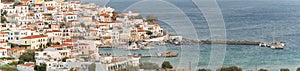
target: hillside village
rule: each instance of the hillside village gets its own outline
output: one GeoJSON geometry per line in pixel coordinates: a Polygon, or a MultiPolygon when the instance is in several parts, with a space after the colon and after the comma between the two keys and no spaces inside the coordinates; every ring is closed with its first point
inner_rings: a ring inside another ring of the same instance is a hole
{"type": "Polygon", "coordinates": [[[102,71],[106,70],[108,71],[120,69],[128,65],[138,66],[140,58],[138,57],[119,56],[117,57],[105,54],[99,54],[99,50],[98,48],[117,47],[116,45],[127,45],[131,43],[141,41],[162,40],[166,40],[167,33],[154,21],[158,17],[151,16],[144,18],[138,13],[130,11],[123,13],[119,13],[115,12],[114,8],[101,6],[91,3],[83,3],[78,1],[48,0],[16,0],[13,2],[1,2],[1,6],[0,43],[1,60],[0,65],[10,64],[17,61],[16,68],[20,71],[31,71],[36,70],[35,67],[46,67],[47,71],[67,71],[71,69],[76,69],[80,71],[87,71],[90,65],[94,63],[96,71],[102,71]],[[35,59],[29,60],[24,58],[31,58],[25,55],[33,55],[35,59]]]}

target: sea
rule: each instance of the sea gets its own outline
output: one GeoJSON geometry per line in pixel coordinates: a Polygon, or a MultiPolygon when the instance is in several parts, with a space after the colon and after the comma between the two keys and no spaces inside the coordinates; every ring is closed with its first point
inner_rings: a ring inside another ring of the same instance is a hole
{"type": "MultiPolygon", "coordinates": [[[[293,71],[300,67],[300,43],[300,0],[217,0],[213,3],[207,5],[212,5],[210,6],[197,6],[193,0],[81,0],[83,1],[96,3],[98,5],[102,5],[114,8],[116,12],[121,13],[130,11],[139,13],[145,17],[148,15],[154,15],[158,17],[158,23],[166,30],[170,33],[182,36],[186,38],[197,40],[204,40],[217,39],[219,38],[229,40],[238,40],[261,41],[265,42],[280,41],[286,42],[286,46],[281,50],[272,49],[264,47],[260,47],[257,45],[219,45],[201,44],[177,46],[171,45],[159,46],[155,46],[155,49],[149,50],[128,51],[117,48],[107,48],[99,49],[101,53],[113,53],[113,55],[142,54],[154,54],[159,51],[161,52],[168,51],[175,51],[180,53],[179,57],[167,58],[142,58],[140,62],[151,62],[160,64],[164,61],[170,61],[175,68],[184,68],[191,67],[195,70],[199,68],[208,68],[211,63],[216,62],[224,66],[231,66],[235,65],[240,67],[244,70],[254,70],[263,68],[272,71],[276,71],[282,68],[288,68],[293,71]],[[217,17],[210,18],[209,16],[217,15],[217,13],[221,14],[217,17]],[[213,13],[207,15],[203,13],[205,12],[213,13]],[[213,24],[208,22],[209,17],[213,24]],[[212,52],[216,49],[221,52],[212,52]],[[215,61],[220,59],[221,63],[217,61],[215,61]],[[219,34],[221,33],[225,33],[225,35],[219,34]],[[211,59],[213,58],[221,58],[219,59],[211,59]],[[217,57],[211,57],[213,56],[219,56],[217,57]],[[216,4],[214,8],[214,3],[216,4]]],[[[199,0],[205,4],[205,0],[199,0]]]]}

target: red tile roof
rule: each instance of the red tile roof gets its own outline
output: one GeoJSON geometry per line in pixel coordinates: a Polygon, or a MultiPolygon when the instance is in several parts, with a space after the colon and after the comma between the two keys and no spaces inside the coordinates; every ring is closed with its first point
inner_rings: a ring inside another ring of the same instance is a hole
{"type": "Polygon", "coordinates": [[[65,14],[68,15],[74,15],[76,14],[67,13],[69,14],[65,14]]]}
{"type": "Polygon", "coordinates": [[[107,14],[100,14],[100,16],[109,17],[111,15],[107,14]]]}
{"type": "Polygon", "coordinates": [[[54,10],[56,8],[54,7],[48,6],[47,9],[50,10],[54,10]]]}
{"type": "Polygon", "coordinates": [[[33,35],[31,36],[27,36],[20,39],[28,39],[41,38],[45,37],[47,36],[37,35],[33,35]]]}
{"type": "Polygon", "coordinates": [[[27,63],[25,64],[18,64],[21,66],[32,67],[36,66],[35,65],[31,63],[27,63]]]}
{"type": "Polygon", "coordinates": [[[57,32],[62,32],[59,30],[53,30],[51,31],[47,31],[44,33],[48,33],[57,32]]]}
{"type": "Polygon", "coordinates": [[[145,30],[139,29],[138,28],[138,32],[145,32],[145,30]]]}
{"type": "Polygon", "coordinates": [[[2,4],[14,4],[14,2],[2,2],[2,4]]]}
{"type": "Polygon", "coordinates": [[[90,44],[83,43],[79,43],[79,45],[88,45],[90,44]]]}
{"type": "Polygon", "coordinates": [[[68,47],[72,47],[74,45],[70,44],[64,43],[63,44],[57,45],[49,46],[49,48],[57,48],[68,47]]]}
{"type": "Polygon", "coordinates": [[[14,51],[17,50],[26,50],[24,48],[16,47],[12,48],[8,50],[14,51]]]}
{"type": "Polygon", "coordinates": [[[42,6],[42,4],[36,4],[33,6],[42,6]]]}
{"type": "Polygon", "coordinates": [[[6,42],[0,41],[0,43],[8,43],[6,42]]]}
{"type": "Polygon", "coordinates": [[[0,47],[0,50],[6,50],[6,48],[0,47]]]}
{"type": "Polygon", "coordinates": [[[0,34],[8,34],[8,32],[0,32],[0,34]]]}
{"type": "Polygon", "coordinates": [[[68,21],[71,22],[80,22],[77,20],[70,20],[72,21],[68,21]]]}
{"type": "Polygon", "coordinates": [[[62,42],[77,42],[77,39],[68,39],[64,41],[62,42]]]}

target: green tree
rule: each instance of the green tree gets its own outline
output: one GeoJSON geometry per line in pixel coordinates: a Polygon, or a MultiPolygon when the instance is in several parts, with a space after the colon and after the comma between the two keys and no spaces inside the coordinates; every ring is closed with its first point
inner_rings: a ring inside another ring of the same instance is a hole
{"type": "Polygon", "coordinates": [[[48,47],[52,45],[52,42],[47,42],[46,45],[48,47]]]}
{"type": "Polygon", "coordinates": [[[266,69],[260,69],[257,71],[269,71],[266,69]]]}
{"type": "Polygon", "coordinates": [[[300,67],[298,67],[296,71],[300,71],[300,67]]]}
{"type": "Polygon", "coordinates": [[[88,68],[89,71],[97,71],[95,70],[96,68],[96,64],[94,63],[92,63],[88,68]]]}
{"type": "Polygon", "coordinates": [[[150,15],[146,16],[147,21],[154,23],[155,23],[156,20],[157,22],[158,18],[158,17],[154,15],[150,15]]]}
{"type": "Polygon", "coordinates": [[[137,66],[127,65],[126,67],[126,71],[139,71],[139,67],[137,66]]]}
{"type": "Polygon", "coordinates": [[[74,68],[72,68],[68,71],[76,71],[76,69],[74,68]]]}
{"type": "Polygon", "coordinates": [[[111,18],[112,20],[116,20],[118,18],[116,17],[120,17],[119,16],[117,12],[112,12],[113,16],[111,18]]]}
{"type": "Polygon", "coordinates": [[[27,62],[35,62],[35,57],[34,59],[35,54],[34,51],[30,50],[28,50],[24,53],[22,53],[24,54],[20,56],[19,59],[20,60],[27,62]]]}
{"type": "Polygon", "coordinates": [[[281,68],[280,71],[291,71],[287,68],[281,68]]]}
{"type": "Polygon", "coordinates": [[[20,2],[16,2],[12,5],[15,6],[23,4],[20,2]]]}
{"type": "Polygon", "coordinates": [[[18,70],[15,66],[11,66],[11,65],[6,64],[1,66],[0,67],[1,71],[18,71],[18,70]]]}
{"type": "Polygon", "coordinates": [[[198,71],[211,71],[213,70],[207,69],[198,69],[198,71]]]}
{"type": "Polygon", "coordinates": [[[54,43],[54,45],[61,45],[59,44],[61,43],[58,42],[54,43]]]}
{"type": "Polygon", "coordinates": [[[240,68],[237,66],[232,66],[230,67],[222,67],[220,71],[242,71],[242,68],[240,68]]]}
{"type": "Polygon", "coordinates": [[[43,63],[39,65],[35,65],[34,70],[39,71],[46,71],[47,67],[47,64],[43,63]]]}
{"type": "Polygon", "coordinates": [[[149,62],[144,62],[139,64],[140,69],[151,70],[155,69],[159,69],[159,68],[158,64],[153,63],[149,62]]]}
{"type": "Polygon", "coordinates": [[[45,25],[49,25],[49,23],[48,22],[44,22],[45,25]]]}
{"type": "Polygon", "coordinates": [[[62,62],[66,62],[66,59],[68,59],[68,57],[64,57],[63,59],[62,57],[62,62]]]}
{"type": "Polygon", "coordinates": [[[162,68],[167,69],[172,69],[173,67],[169,61],[164,61],[161,66],[162,68]]]}
{"type": "Polygon", "coordinates": [[[3,23],[7,22],[7,21],[6,17],[2,16],[1,17],[1,23],[3,23]]]}
{"type": "Polygon", "coordinates": [[[2,14],[1,12],[1,16],[7,16],[7,11],[5,10],[1,10],[2,14]],[[2,11],[3,11],[3,12],[2,13],[2,11]]]}
{"type": "Polygon", "coordinates": [[[154,33],[150,32],[152,31],[146,30],[146,34],[148,35],[152,35],[154,33]]]}
{"type": "Polygon", "coordinates": [[[23,64],[26,63],[22,60],[19,60],[18,63],[19,64],[23,64]]]}
{"type": "Polygon", "coordinates": [[[9,65],[18,65],[18,62],[16,61],[12,61],[14,62],[9,63],[9,65]]]}

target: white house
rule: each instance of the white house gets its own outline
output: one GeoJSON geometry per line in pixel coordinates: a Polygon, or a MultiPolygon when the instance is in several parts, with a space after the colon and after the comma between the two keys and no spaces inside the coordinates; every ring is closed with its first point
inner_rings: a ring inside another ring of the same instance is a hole
{"type": "Polygon", "coordinates": [[[17,65],[17,69],[20,71],[34,71],[34,68],[35,64],[33,63],[24,63],[26,64],[21,64],[17,65]]]}
{"type": "Polygon", "coordinates": [[[3,9],[13,9],[13,6],[14,2],[2,2],[3,6],[3,9]]]}
{"type": "Polygon", "coordinates": [[[27,5],[17,5],[17,7],[16,5],[14,9],[17,11],[15,12],[21,15],[26,16],[26,15],[29,11],[27,10],[29,9],[27,5]]]}
{"type": "Polygon", "coordinates": [[[0,47],[7,48],[5,49],[10,49],[12,47],[6,42],[0,41],[0,47]]]}
{"type": "Polygon", "coordinates": [[[72,20],[77,20],[77,15],[69,13],[65,15],[66,22],[68,22],[72,20]]]}
{"type": "Polygon", "coordinates": [[[7,53],[8,53],[6,48],[0,47],[0,58],[4,57],[8,57],[7,53]]]}
{"type": "Polygon", "coordinates": [[[20,43],[21,47],[25,47],[27,49],[36,49],[41,48],[39,47],[45,48],[46,45],[48,40],[48,37],[40,35],[31,35],[33,36],[28,36],[21,38],[20,43]]]}
{"type": "Polygon", "coordinates": [[[0,35],[0,41],[5,42],[8,38],[8,33],[6,32],[2,32],[1,30],[0,35]]]}

